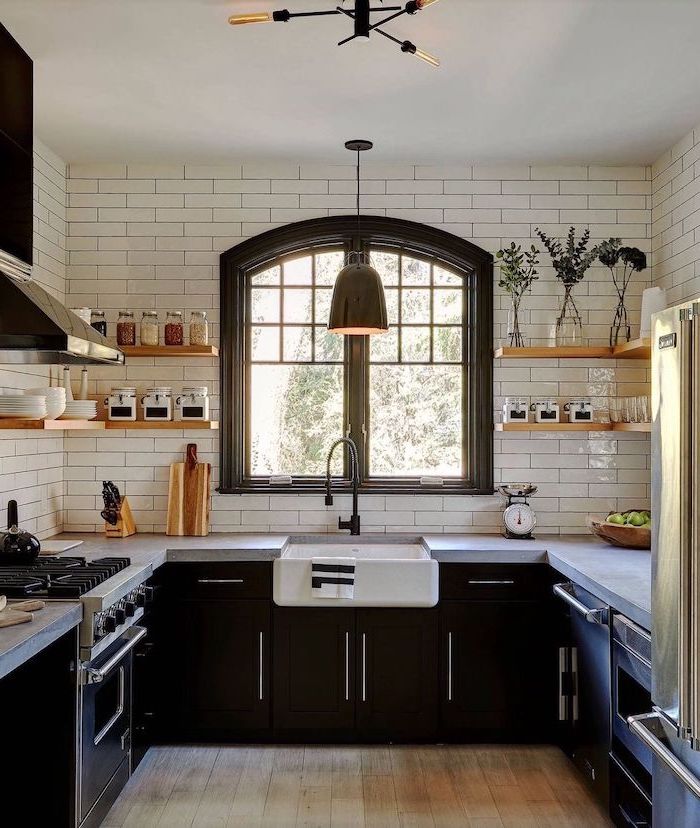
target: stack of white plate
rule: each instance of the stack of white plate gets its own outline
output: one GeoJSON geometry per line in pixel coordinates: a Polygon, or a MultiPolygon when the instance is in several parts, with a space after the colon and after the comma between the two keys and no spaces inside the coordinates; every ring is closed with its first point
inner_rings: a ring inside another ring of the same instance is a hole
{"type": "Polygon", "coordinates": [[[43,387],[25,390],[25,395],[33,395],[46,397],[47,419],[51,420],[56,419],[64,412],[66,403],[66,390],[62,387],[43,387]]]}
{"type": "Polygon", "coordinates": [[[64,412],[60,415],[59,419],[66,420],[93,420],[97,415],[97,402],[92,400],[78,400],[74,401],[66,401],[64,412]]]}
{"type": "Polygon", "coordinates": [[[22,394],[16,395],[6,394],[0,396],[0,418],[6,419],[11,418],[15,419],[38,420],[44,419],[47,415],[47,410],[46,397],[39,395],[28,395],[22,394]]]}

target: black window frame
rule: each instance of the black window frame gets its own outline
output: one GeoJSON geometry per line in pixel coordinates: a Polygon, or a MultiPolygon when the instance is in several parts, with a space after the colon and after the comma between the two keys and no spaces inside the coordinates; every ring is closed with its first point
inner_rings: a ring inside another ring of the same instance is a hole
{"type": "MultiPolygon", "coordinates": [[[[353,251],[384,248],[435,261],[457,271],[465,280],[465,311],[467,337],[463,337],[463,353],[465,429],[463,443],[465,478],[445,480],[441,487],[421,486],[415,478],[364,478],[369,447],[362,434],[362,425],[367,422],[369,399],[367,391],[369,352],[368,337],[345,337],[345,409],[360,455],[361,493],[394,494],[492,494],[494,490],[492,389],[493,375],[493,255],[470,242],[439,229],[406,220],[363,215],[359,233],[356,215],[306,220],[274,229],[249,239],[220,255],[221,337],[220,360],[221,383],[220,494],[321,492],[324,478],[294,478],[291,485],[272,486],[266,478],[249,478],[245,472],[246,413],[247,409],[245,346],[248,274],[285,257],[320,248],[353,251]]],[[[349,487],[346,457],[343,479],[334,481],[339,489],[349,487]]]]}

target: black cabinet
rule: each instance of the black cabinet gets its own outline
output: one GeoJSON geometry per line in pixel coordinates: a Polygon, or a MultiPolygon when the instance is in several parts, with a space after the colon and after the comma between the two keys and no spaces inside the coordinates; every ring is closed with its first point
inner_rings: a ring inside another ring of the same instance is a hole
{"type": "Polygon", "coordinates": [[[359,739],[370,741],[430,740],[437,735],[438,663],[438,636],[437,611],[429,609],[361,609],[357,615],[357,727],[359,739]]]}
{"type": "Polygon", "coordinates": [[[315,740],[344,739],[352,738],[355,722],[355,610],[343,608],[292,608],[274,607],[273,717],[275,732],[282,738],[315,740]]]}
{"type": "Polygon", "coordinates": [[[161,738],[182,738],[209,741],[225,740],[242,741],[267,737],[270,725],[271,562],[250,563],[169,564],[164,575],[164,627],[168,630],[167,665],[163,672],[167,679],[161,690],[170,697],[161,738]]]}
{"type": "Polygon", "coordinates": [[[0,249],[27,263],[32,264],[33,208],[33,69],[31,60],[4,27],[0,24],[0,194],[0,249]]]}
{"type": "Polygon", "coordinates": [[[440,688],[441,737],[450,741],[548,742],[553,738],[557,717],[557,649],[553,633],[551,579],[548,567],[539,565],[485,565],[458,564],[441,566],[441,593],[451,599],[441,601],[440,614],[441,683],[440,688]]]}

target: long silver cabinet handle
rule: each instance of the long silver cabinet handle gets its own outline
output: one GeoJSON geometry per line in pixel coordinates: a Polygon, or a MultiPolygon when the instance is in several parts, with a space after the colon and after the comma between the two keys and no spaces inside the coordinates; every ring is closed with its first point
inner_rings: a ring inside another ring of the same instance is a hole
{"type": "Polygon", "coordinates": [[[694,316],[692,312],[682,311],[680,323],[681,330],[680,345],[680,446],[679,457],[682,495],[680,499],[679,525],[680,529],[679,573],[678,677],[678,715],[679,735],[683,738],[691,737],[692,727],[691,673],[693,666],[691,623],[691,600],[693,553],[692,549],[693,535],[692,527],[693,517],[692,501],[693,495],[693,464],[691,454],[693,443],[693,419],[691,389],[695,387],[693,364],[693,344],[695,336],[694,316]]]}
{"type": "Polygon", "coordinates": [[[362,701],[365,702],[366,700],[366,634],[362,633],[361,639],[362,653],[362,701]]]}
{"type": "Polygon", "coordinates": [[[608,610],[604,608],[590,608],[577,599],[571,592],[572,586],[570,583],[565,583],[553,585],[553,592],[587,620],[591,623],[602,625],[608,624],[608,610]]]}
{"type": "Polygon", "coordinates": [[[121,660],[125,656],[147,635],[147,629],[143,627],[133,626],[126,633],[129,637],[128,642],[122,647],[105,663],[98,668],[89,667],[85,667],[83,671],[83,680],[85,684],[100,683],[121,660]]]}
{"type": "Polygon", "coordinates": [[[221,579],[203,578],[197,579],[197,583],[202,584],[242,584],[244,583],[243,579],[221,579]]]}
{"type": "Polygon", "coordinates": [[[448,632],[448,677],[447,698],[448,702],[451,702],[453,697],[453,637],[452,632],[448,632]]]}
{"type": "Polygon", "coordinates": [[[629,729],[643,741],[656,757],[662,761],[667,767],[696,797],[700,798],[700,780],[685,767],[651,729],[647,723],[653,720],[662,720],[661,714],[655,712],[648,714],[628,717],[627,722],[629,729]]]}
{"type": "Polygon", "coordinates": [[[514,585],[515,581],[512,579],[471,579],[467,581],[469,585],[514,585]]]}
{"type": "Polygon", "coordinates": [[[263,631],[260,631],[259,636],[259,700],[263,700],[264,694],[263,680],[264,672],[264,635],[263,631]]]}

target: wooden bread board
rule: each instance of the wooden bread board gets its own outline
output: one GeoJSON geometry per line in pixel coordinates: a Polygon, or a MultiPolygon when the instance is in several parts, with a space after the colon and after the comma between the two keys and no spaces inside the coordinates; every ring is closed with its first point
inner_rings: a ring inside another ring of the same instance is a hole
{"type": "Polygon", "coordinates": [[[170,472],[166,534],[172,536],[205,536],[209,534],[211,464],[198,462],[196,444],[187,444],[185,462],[173,463],[170,467],[170,472]]]}

